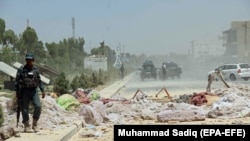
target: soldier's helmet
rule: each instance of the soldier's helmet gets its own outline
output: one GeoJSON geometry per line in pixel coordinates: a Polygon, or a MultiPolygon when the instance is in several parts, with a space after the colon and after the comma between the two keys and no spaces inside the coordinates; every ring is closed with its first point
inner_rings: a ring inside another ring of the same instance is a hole
{"type": "Polygon", "coordinates": [[[30,59],[34,60],[34,55],[31,53],[27,53],[25,57],[25,59],[30,59]]]}

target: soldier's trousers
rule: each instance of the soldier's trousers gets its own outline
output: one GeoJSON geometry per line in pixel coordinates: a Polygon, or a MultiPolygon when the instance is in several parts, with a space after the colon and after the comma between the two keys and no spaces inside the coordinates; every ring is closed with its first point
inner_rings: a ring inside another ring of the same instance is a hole
{"type": "Polygon", "coordinates": [[[21,91],[21,102],[22,100],[21,104],[22,114],[23,119],[22,123],[24,123],[28,121],[29,121],[29,112],[30,114],[29,107],[30,103],[32,104],[34,109],[33,114],[33,119],[38,120],[40,118],[41,110],[41,102],[39,96],[39,95],[36,88],[22,88],[21,91]]]}

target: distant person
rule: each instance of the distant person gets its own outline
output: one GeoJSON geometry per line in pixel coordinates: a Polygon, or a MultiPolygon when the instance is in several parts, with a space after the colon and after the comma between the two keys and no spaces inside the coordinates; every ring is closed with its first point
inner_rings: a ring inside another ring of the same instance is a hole
{"type": "Polygon", "coordinates": [[[163,63],[162,66],[162,72],[163,80],[167,79],[166,78],[167,72],[167,67],[165,63],[163,63]]]}
{"type": "Polygon", "coordinates": [[[46,97],[45,96],[44,87],[42,82],[41,79],[39,69],[34,66],[33,65],[34,59],[34,55],[30,53],[27,53],[25,57],[26,64],[22,67],[19,68],[16,75],[15,86],[16,92],[16,96],[18,100],[21,100],[20,104],[21,104],[22,119],[23,119],[22,123],[24,124],[24,132],[29,132],[27,133],[34,132],[32,131],[37,132],[38,130],[37,123],[40,117],[41,111],[41,107],[42,107],[41,103],[37,89],[39,87],[42,93],[42,98],[46,97]],[[32,128],[30,127],[29,118],[29,107],[31,101],[34,107],[32,128]]]}
{"type": "Polygon", "coordinates": [[[120,72],[122,80],[123,80],[124,76],[124,67],[123,62],[120,68],[120,72]]]}

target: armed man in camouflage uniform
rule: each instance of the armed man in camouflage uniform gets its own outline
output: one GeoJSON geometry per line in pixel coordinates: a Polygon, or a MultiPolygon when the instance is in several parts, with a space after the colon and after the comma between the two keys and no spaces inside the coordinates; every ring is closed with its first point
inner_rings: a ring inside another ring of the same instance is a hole
{"type": "Polygon", "coordinates": [[[16,76],[15,84],[16,92],[16,97],[21,100],[21,105],[22,117],[23,121],[22,122],[24,125],[24,132],[33,132],[32,129],[36,132],[38,131],[37,122],[39,120],[41,112],[41,103],[37,89],[39,87],[42,93],[42,98],[44,98],[45,97],[44,86],[41,80],[39,69],[34,66],[33,65],[34,59],[34,55],[30,53],[27,53],[25,58],[26,64],[22,67],[18,69],[16,76]],[[31,101],[34,107],[33,118],[32,128],[30,127],[29,118],[29,107],[31,101]]]}

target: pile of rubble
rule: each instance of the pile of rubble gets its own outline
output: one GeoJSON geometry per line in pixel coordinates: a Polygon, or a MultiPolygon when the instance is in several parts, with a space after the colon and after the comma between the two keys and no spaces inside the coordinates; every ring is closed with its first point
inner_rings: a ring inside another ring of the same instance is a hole
{"type": "MultiPolygon", "coordinates": [[[[107,123],[116,124],[128,124],[133,121],[144,120],[152,120],[160,123],[172,121],[178,121],[182,122],[193,121],[199,121],[204,120],[207,118],[237,118],[250,116],[250,90],[247,86],[235,85],[230,88],[218,89],[212,95],[210,92],[209,96],[213,96],[220,97],[210,105],[205,104],[211,100],[207,98],[208,94],[203,92],[199,93],[193,93],[192,95],[180,96],[173,101],[165,103],[160,103],[149,99],[142,94],[138,94],[134,99],[126,99],[119,95],[114,95],[108,99],[104,99],[99,97],[90,101],[81,103],[72,110],[67,110],[57,103],[58,98],[54,98],[48,95],[42,101],[43,104],[41,117],[39,121],[39,127],[42,129],[49,129],[53,130],[59,128],[66,128],[73,124],[76,121],[81,121],[87,125],[99,126],[107,123]],[[183,98],[186,100],[181,100],[183,98]]],[[[4,117],[5,121],[2,129],[11,129],[16,129],[16,116],[15,112],[9,112],[7,105],[11,100],[11,99],[4,97],[0,97],[0,103],[3,107],[4,111],[4,117]]],[[[0,135],[8,138],[12,133],[5,133],[9,130],[1,131],[0,130],[0,135]]],[[[21,123],[18,130],[22,130],[22,125],[21,123]]],[[[11,132],[15,132],[12,130],[8,131],[11,132]]]]}

